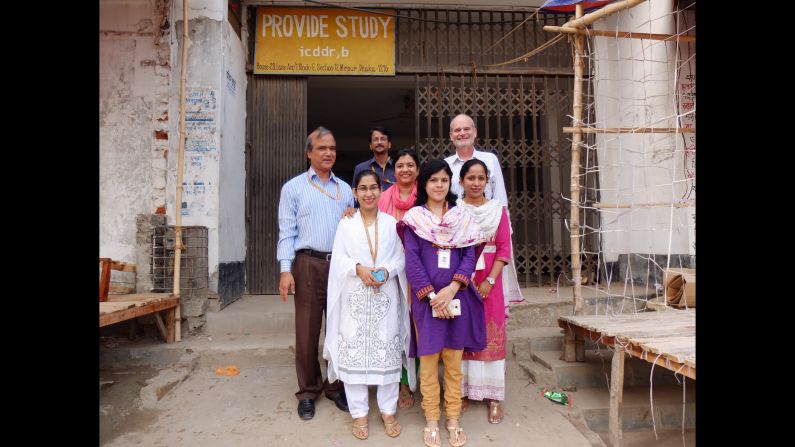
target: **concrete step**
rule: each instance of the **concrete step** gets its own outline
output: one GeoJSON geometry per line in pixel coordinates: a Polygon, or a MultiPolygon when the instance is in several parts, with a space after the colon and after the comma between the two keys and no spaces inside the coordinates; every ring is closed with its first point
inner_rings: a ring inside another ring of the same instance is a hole
{"type": "Polygon", "coordinates": [[[207,313],[204,334],[212,336],[231,335],[255,335],[259,334],[294,333],[294,303],[291,295],[286,302],[282,302],[278,295],[245,295],[220,311],[207,313]]]}
{"type": "MultiPolygon", "coordinates": [[[[526,301],[519,303],[511,304],[509,320],[505,323],[508,330],[516,329],[558,326],[558,317],[566,315],[573,315],[572,287],[560,288],[526,288],[521,290],[526,301]]],[[[597,288],[593,286],[584,286],[582,290],[583,302],[582,315],[604,315],[623,314],[646,311],[646,305],[649,299],[654,299],[657,295],[651,290],[639,289],[631,291],[622,283],[614,283],[607,286],[597,288]]]]}
{"type": "Polygon", "coordinates": [[[540,364],[531,360],[517,360],[514,361],[532,380],[536,384],[541,387],[551,389],[557,387],[556,382],[556,377],[552,371],[540,364]]]}
{"type": "Polygon", "coordinates": [[[551,350],[560,349],[562,338],[562,329],[558,327],[527,327],[515,329],[506,330],[506,351],[510,356],[511,352],[516,360],[532,360],[532,354],[533,350],[551,350]]]}
{"type": "MultiPolygon", "coordinates": [[[[621,413],[623,430],[627,432],[653,430],[663,430],[682,429],[683,421],[682,413],[683,409],[683,390],[681,385],[656,384],[650,389],[647,382],[647,386],[624,387],[621,413]],[[652,418],[651,404],[652,400],[654,405],[654,414],[652,418]]],[[[607,433],[609,429],[609,391],[591,388],[586,388],[568,393],[571,399],[571,405],[581,412],[589,428],[595,432],[607,433]]],[[[686,378],[684,398],[685,404],[684,429],[695,429],[695,381],[686,378]]]]}
{"type": "MultiPolygon", "coordinates": [[[[578,388],[592,388],[609,389],[611,365],[613,351],[604,347],[600,349],[586,349],[586,362],[566,362],[560,359],[561,354],[560,350],[540,351],[531,352],[532,360],[553,372],[556,380],[555,386],[560,388],[574,385],[578,388]]],[[[627,356],[624,367],[624,383],[626,387],[649,385],[651,375],[653,384],[677,384],[681,380],[681,376],[677,379],[672,371],[656,365],[652,370],[652,364],[644,360],[627,356]]]]}
{"type": "Polygon", "coordinates": [[[546,327],[557,326],[557,320],[562,315],[571,314],[573,309],[570,298],[566,297],[562,297],[556,294],[540,294],[539,291],[529,295],[527,288],[522,290],[526,298],[525,302],[511,304],[510,311],[510,315],[506,323],[506,329],[509,331],[516,329],[546,327]]]}
{"type": "Polygon", "coordinates": [[[189,336],[176,343],[167,343],[154,339],[134,341],[116,339],[113,343],[100,344],[100,366],[119,368],[141,365],[173,365],[186,362],[186,358],[198,358],[198,366],[212,366],[217,367],[234,364],[240,367],[285,364],[292,364],[294,360],[295,338],[293,334],[242,335],[223,336],[189,336]]]}

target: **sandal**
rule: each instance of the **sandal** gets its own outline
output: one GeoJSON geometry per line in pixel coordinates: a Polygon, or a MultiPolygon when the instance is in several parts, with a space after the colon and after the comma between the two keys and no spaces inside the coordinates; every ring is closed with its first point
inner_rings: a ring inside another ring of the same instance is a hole
{"type": "Polygon", "coordinates": [[[463,432],[463,428],[459,425],[457,419],[455,422],[455,426],[447,425],[446,428],[449,433],[449,442],[452,447],[460,447],[466,444],[467,440],[466,436],[463,432]]]}
{"type": "Polygon", "coordinates": [[[381,416],[384,423],[384,432],[390,437],[396,437],[400,435],[401,431],[401,427],[398,421],[394,415],[386,415],[382,414],[381,416]],[[392,417],[392,421],[389,421],[385,418],[392,417]]]}
{"type": "Polygon", "coordinates": [[[489,406],[488,421],[493,424],[498,424],[504,419],[504,415],[500,401],[490,400],[489,402],[489,406]]]}
{"type": "Polygon", "coordinates": [[[438,426],[432,428],[427,425],[423,430],[423,441],[427,447],[441,447],[441,440],[438,426]]]}
{"type": "Polygon", "coordinates": [[[401,385],[401,389],[399,395],[398,408],[402,410],[410,409],[415,403],[413,394],[407,386],[404,389],[404,385],[401,385]]]}
{"type": "Polygon", "coordinates": [[[363,440],[367,439],[369,435],[368,422],[367,417],[354,419],[352,426],[352,435],[358,439],[363,440]],[[364,424],[361,424],[363,419],[364,424]],[[358,424],[357,425],[357,421],[361,423],[358,424]]]}

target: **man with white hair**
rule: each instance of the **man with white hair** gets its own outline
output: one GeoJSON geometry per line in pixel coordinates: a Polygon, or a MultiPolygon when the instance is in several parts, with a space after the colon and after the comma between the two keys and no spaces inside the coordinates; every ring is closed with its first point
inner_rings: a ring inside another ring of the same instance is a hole
{"type": "Polygon", "coordinates": [[[506,207],[508,203],[506,188],[504,184],[503,175],[499,161],[496,155],[490,152],[476,150],[474,145],[477,137],[477,130],[471,117],[465,114],[459,114],[450,122],[450,138],[456,149],[456,153],[446,158],[445,161],[450,165],[453,175],[451,182],[451,189],[454,194],[462,196],[462,188],[458,180],[462,165],[470,159],[475,158],[481,160],[487,165],[489,172],[489,179],[485,189],[485,198],[489,199],[496,199],[506,207]]]}

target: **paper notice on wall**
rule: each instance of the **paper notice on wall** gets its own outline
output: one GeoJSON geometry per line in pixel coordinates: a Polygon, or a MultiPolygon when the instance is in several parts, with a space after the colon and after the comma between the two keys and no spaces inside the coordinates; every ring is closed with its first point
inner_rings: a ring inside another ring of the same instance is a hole
{"type": "Polygon", "coordinates": [[[186,128],[185,155],[183,177],[183,192],[181,208],[181,215],[199,217],[216,213],[207,205],[214,202],[217,192],[212,179],[217,178],[218,166],[218,146],[219,142],[218,123],[218,111],[217,92],[210,88],[187,89],[186,96],[186,103],[185,122],[186,128]]]}

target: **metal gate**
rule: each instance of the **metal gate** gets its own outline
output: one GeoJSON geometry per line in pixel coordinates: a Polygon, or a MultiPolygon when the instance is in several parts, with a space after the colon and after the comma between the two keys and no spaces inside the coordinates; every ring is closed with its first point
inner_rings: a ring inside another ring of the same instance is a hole
{"type": "Polygon", "coordinates": [[[247,95],[246,191],[247,271],[247,292],[251,294],[278,294],[279,265],[276,259],[276,249],[278,242],[278,206],[281,188],[285,182],[306,168],[305,141],[307,133],[307,114],[306,109],[307,87],[306,77],[265,76],[249,74],[247,95]]]}
{"type": "Polygon", "coordinates": [[[489,76],[451,75],[416,75],[416,146],[422,161],[445,157],[455,152],[449,137],[449,125],[452,117],[462,112],[474,118],[478,133],[476,147],[494,152],[501,162],[509,200],[509,208],[513,230],[514,255],[520,283],[526,286],[555,282],[560,272],[570,276],[571,265],[569,233],[566,224],[569,214],[569,202],[564,197],[570,197],[570,140],[562,131],[562,127],[570,125],[573,85],[572,76],[527,76],[506,74],[489,76]]]}

